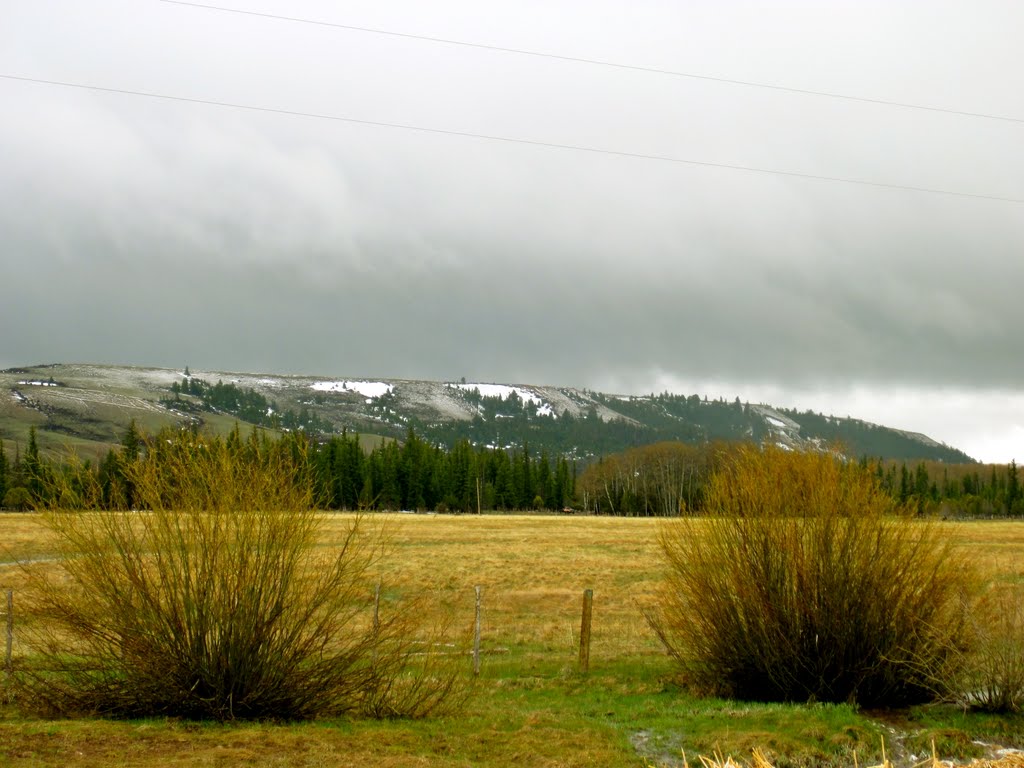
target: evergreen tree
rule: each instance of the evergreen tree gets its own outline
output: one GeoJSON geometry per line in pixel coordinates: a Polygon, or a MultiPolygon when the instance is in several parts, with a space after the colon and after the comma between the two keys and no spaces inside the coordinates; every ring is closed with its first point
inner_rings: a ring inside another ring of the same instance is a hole
{"type": "Polygon", "coordinates": [[[568,463],[565,457],[560,457],[557,464],[554,487],[554,497],[552,501],[554,509],[561,510],[568,505],[570,497],[569,488],[570,477],[568,463]]]}
{"type": "Polygon", "coordinates": [[[130,509],[134,509],[136,505],[136,494],[134,484],[127,479],[129,474],[124,469],[139,459],[143,442],[134,419],[132,419],[121,441],[121,453],[114,470],[119,486],[123,495],[123,505],[130,509]]]}
{"type": "MultiPolygon", "coordinates": [[[[232,430],[228,435],[226,443],[227,448],[232,457],[239,457],[242,452],[242,441],[240,431],[240,426],[238,421],[236,421],[232,430]]],[[[134,425],[134,421],[131,423],[134,425]]]]}
{"type": "Polygon", "coordinates": [[[368,471],[364,476],[364,480],[362,488],[360,492],[359,500],[358,504],[360,509],[366,510],[376,508],[377,502],[377,497],[375,494],[372,473],[368,471]]]}
{"type": "Polygon", "coordinates": [[[8,480],[9,466],[2,438],[0,441],[0,503],[2,503],[8,486],[8,480]]]}
{"type": "Polygon", "coordinates": [[[363,479],[365,463],[364,455],[358,434],[350,435],[342,434],[342,465],[341,470],[344,480],[342,497],[344,508],[355,509],[359,506],[359,495],[363,487],[363,479]]]}
{"type": "Polygon", "coordinates": [[[911,493],[911,489],[910,476],[905,463],[902,463],[900,471],[899,492],[898,499],[901,504],[905,503],[908,499],[911,493]]]}
{"type": "Polygon", "coordinates": [[[533,470],[531,462],[528,443],[524,441],[522,453],[518,464],[517,489],[518,493],[517,508],[527,510],[532,508],[534,499],[533,478],[533,470]]]}
{"type": "Polygon", "coordinates": [[[554,509],[554,493],[552,476],[549,457],[546,451],[542,451],[537,466],[537,470],[535,480],[535,501],[534,505],[536,508],[536,496],[541,499],[540,507],[547,509],[554,509]]]}
{"type": "Polygon", "coordinates": [[[962,489],[962,494],[966,496],[972,496],[977,494],[976,473],[968,473],[961,479],[962,489]]]}
{"type": "Polygon", "coordinates": [[[122,465],[116,452],[111,448],[99,465],[98,478],[102,499],[102,506],[107,509],[124,509],[126,505],[122,475],[122,465]]]}
{"type": "Polygon", "coordinates": [[[1017,465],[1013,459],[1007,469],[1006,500],[1006,508],[1007,514],[1014,514],[1018,505],[1018,502],[1021,497],[1021,492],[1017,465]]]}
{"type": "Polygon", "coordinates": [[[494,501],[495,507],[501,510],[513,509],[515,497],[511,463],[508,454],[504,451],[497,451],[494,485],[495,489],[495,497],[494,501]]]}
{"type": "Polygon", "coordinates": [[[122,455],[127,462],[133,462],[138,459],[142,443],[142,439],[135,421],[133,417],[121,441],[122,449],[122,455]]]}
{"type": "Polygon", "coordinates": [[[426,493],[428,464],[427,459],[429,452],[425,443],[417,437],[414,429],[411,425],[407,432],[405,443],[402,447],[399,465],[399,476],[402,495],[402,506],[406,509],[418,510],[426,507],[426,493]]]}
{"type": "Polygon", "coordinates": [[[40,458],[35,426],[31,426],[29,434],[29,441],[24,460],[24,466],[25,484],[33,499],[38,501],[41,496],[43,487],[42,476],[43,469],[40,458]]]}
{"type": "Polygon", "coordinates": [[[15,452],[13,464],[9,467],[9,473],[10,477],[8,481],[8,488],[24,484],[24,464],[21,458],[20,452],[20,448],[17,442],[15,444],[15,452]]]}
{"type": "Polygon", "coordinates": [[[379,483],[375,483],[379,490],[379,508],[387,510],[395,510],[400,508],[401,502],[401,497],[398,479],[398,468],[400,457],[397,441],[392,440],[386,443],[380,450],[379,477],[379,483]]]}
{"type": "Polygon", "coordinates": [[[925,508],[926,502],[931,496],[931,487],[929,475],[927,469],[923,463],[919,463],[915,470],[914,485],[914,495],[916,498],[919,513],[923,513],[925,508]]]}

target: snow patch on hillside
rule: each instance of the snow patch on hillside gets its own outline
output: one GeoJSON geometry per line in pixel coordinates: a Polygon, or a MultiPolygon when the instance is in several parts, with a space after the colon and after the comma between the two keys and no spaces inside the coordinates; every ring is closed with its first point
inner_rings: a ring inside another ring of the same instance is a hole
{"type": "Polygon", "coordinates": [[[533,392],[524,388],[507,385],[474,383],[458,383],[450,386],[467,391],[478,390],[482,397],[497,397],[505,401],[512,393],[525,402],[538,405],[543,405],[543,400],[533,392]]]}
{"type": "Polygon", "coordinates": [[[394,390],[394,386],[385,382],[369,381],[358,381],[344,380],[346,381],[320,382],[312,383],[311,389],[321,392],[357,392],[369,401],[390,393],[394,390]]]}
{"type": "Polygon", "coordinates": [[[789,433],[791,437],[795,437],[800,431],[800,424],[766,405],[762,404],[748,406],[752,411],[762,416],[768,425],[785,433],[789,433]]]}
{"type": "MultiPolygon", "coordinates": [[[[507,399],[514,394],[525,404],[536,406],[538,416],[558,418],[555,406],[536,391],[522,387],[509,385],[473,383],[460,383],[447,386],[469,392],[478,391],[482,397],[507,399]]],[[[478,406],[478,410],[482,413],[483,409],[478,406]]]]}

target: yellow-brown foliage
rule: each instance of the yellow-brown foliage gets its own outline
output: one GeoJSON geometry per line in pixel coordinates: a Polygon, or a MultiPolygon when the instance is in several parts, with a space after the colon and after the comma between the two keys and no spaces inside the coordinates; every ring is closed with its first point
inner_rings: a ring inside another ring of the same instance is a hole
{"type": "Polygon", "coordinates": [[[949,532],[933,524],[909,519],[878,486],[872,475],[831,455],[748,446],[722,465],[705,490],[705,520],[681,519],[663,527],[660,543],[670,571],[658,610],[649,617],[664,644],[698,686],[738,697],[765,700],[855,701],[864,704],[897,704],[928,699],[953,679],[949,667],[964,643],[969,572],[953,550],[949,532]]]}
{"type": "Polygon", "coordinates": [[[40,567],[31,581],[35,614],[28,643],[37,656],[20,674],[28,705],[58,713],[91,712],[133,716],[168,715],[196,718],[305,718],[361,709],[375,715],[425,714],[451,702],[459,689],[457,671],[421,657],[414,641],[418,615],[412,610],[387,610],[374,621],[368,570],[380,560],[382,537],[354,516],[332,548],[319,548],[323,517],[311,509],[309,484],[301,480],[300,442],[285,450],[244,452],[218,440],[183,433],[165,433],[123,470],[142,511],[47,511],[42,518],[53,537],[60,567],[57,579],[40,567]]]}

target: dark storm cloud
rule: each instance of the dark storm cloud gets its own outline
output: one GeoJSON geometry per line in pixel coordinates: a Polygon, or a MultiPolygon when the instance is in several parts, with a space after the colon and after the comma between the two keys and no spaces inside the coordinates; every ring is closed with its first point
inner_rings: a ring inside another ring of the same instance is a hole
{"type": "MultiPolygon", "coordinates": [[[[782,393],[875,391],[1017,393],[1024,378],[1024,358],[1017,353],[1024,274],[1024,205],[388,129],[2,80],[9,119],[0,123],[0,215],[5,261],[4,337],[0,366],[58,359],[337,374],[528,381],[644,390],[703,382],[782,393]]],[[[15,7],[0,72],[324,114],[1002,197],[1024,198],[1024,130],[1020,123],[955,116],[370,36],[162,4],[47,2],[15,7]]],[[[608,4],[494,6],[488,21],[455,2],[426,16],[413,4],[366,9],[337,21],[467,39],[982,112],[1024,117],[1024,94],[1012,75],[1024,68],[1012,30],[1019,27],[1021,9],[993,1],[964,14],[957,4],[929,6],[855,3],[765,8],[756,3],[695,3],[676,9],[608,4]]],[[[267,1],[244,7],[311,18],[339,12],[309,2],[281,7],[267,1]]]]}

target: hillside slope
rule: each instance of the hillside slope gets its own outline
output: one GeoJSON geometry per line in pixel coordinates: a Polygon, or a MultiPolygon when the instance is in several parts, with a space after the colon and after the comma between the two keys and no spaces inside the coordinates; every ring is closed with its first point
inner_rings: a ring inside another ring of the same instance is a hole
{"type": "Polygon", "coordinates": [[[428,441],[448,445],[465,438],[479,445],[506,447],[528,444],[532,450],[564,453],[583,459],[665,439],[697,443],[715,440],[752,439],[794,448],[841,443],[849,455],[958,463],[972,461],[965,453],[921,435],[845,418],[691,395],[621,396],[563,387],[407,380],[338,379],[298,375],[273,375],[80,364],[58,364],[0,370],[0,437],[8,449],[25,444],[30,427],[35,425],[42,450],[73,449],[85,455],[98,455],[118,441],[131,420],[150,433],[165,425],[198,425],[221,432],[238,422],[276,429],[304,428],[319,433],[357,432],[365,436],[401,438],[411,428],[428,441]]]}

